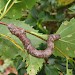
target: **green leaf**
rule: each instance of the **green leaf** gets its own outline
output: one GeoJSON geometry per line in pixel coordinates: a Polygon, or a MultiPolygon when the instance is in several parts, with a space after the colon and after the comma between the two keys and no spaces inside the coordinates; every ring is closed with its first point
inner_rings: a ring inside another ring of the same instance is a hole
{"type": "Polygon", "coordinates": [[[22,10],[23,11],[26,9],[25,0],[20,1],[22,2],[16,3],[14,4],[6,15],[7,17],[17,19],[21,17],[22,17],[22,12],[23,14],[22,10]]]}
{"type": "Polygon", "coordinates": [[[17,19],[22,17],[23,15],[24,13],[25,15],[25,11],[27,8],[31,9],[36,2],[38,0],[31,0],[33,1],[29,0],[23,0],[19,1],[19,2],[14,4],[7,14],[8,17],[11,18],[17,19]]]}
{"type": "Polygon", "coordinates": [[[7,1],[8,0],[0,0],[0,11],[3,9],[7,1]]]}
{"type": "Polygon", "coordinates": [[[67,75],[73,75],[72,70],[73,69],[68,69],[67,75]]]}
{"type": "Polygon", "coordinates": [[[30,9],[32,8],[37,1],[38,0],[31,0],[33,1],[29,0],[25,0],[26,7],[30,9]]]}
{"type": "MultiPolygon", "coordinates": [[[[36,58],[30,55],[25,51],[26,52],[23,52],[19,50],[18,49],[19,53],[18,51],[17,55],[20,55],[24,58],[22,59],[27,61],[26,62],[28,65],[27,69],[27,73],[30,75],[33,74],[31,75],[36,75],[39,70],[39,67],[41,70],[44,60],[42,59],[36,58]]],[[[15,20],[11,19],[3,19],[2,22],[4,22],[8,24],[13,23],[11,24],[15,24],[15,25],[23,28],[27,30],[32,31],[35,33],[35,31],[37,35],[38,33],[39,32],[33,29],[33,28],[28,25],[24,23],[24,21],[15,20]]],[[[12,38],[23,48],[23,46],[19,39],[10,33],[6,26],[1,25],[0,28],[0,33],[5,34],[11,37],[12,38]]],[[[39,38],[35,36],[28,34],[27,35],[27,36],[31,41],[34,47],[39,47],[39,43],[40,44],[45,42],[43,41],[39,38]]],[[[10,47],[11,44],[8,46],[13,49],[14,51],[14,48],[12,48],[14,46],[10,47]]],[[[45,37],[41,34],[40,33],[41,37],[45,37]]],[[[7,43],[9,43],[8,41],[7,43]]],[[[10,52],[10,54],[11,54],[11,53],[10,52]]]]}
{"type": "Polygon", "coordinates": [[[73,4],[69,9],[70,11],[75,12],[75,4],[73,4]]]}
{"type": "Polygon", "coordinates": [[[55,42],[55,46],[54,55],[57,56],[64,56],[62,55],[66,56],[75,57],[75,20],[73,17],[69,22],[67,21],[63,22],[62,24],[56,33],[56,34],[60,34],[61,38],[62,39],[58,39],[60,40],[55,42]]]}
{"type": "Polygon", "coordinates": [[[44,60],[42,59],[36,58],[30,55],[27,57],[27,61],[26,64],[28,65],[27,72],[29,75],[36,75],[38,71],[42,68],[44,60]]]}
{"type": "Polygon", "coordinates": [[[4,58],[15,58],[19,50],[15,45],[8,40],[2,37],[0,37],[0,56],[4,58]]]}
{"type": "MultiPolygon", "coordinates": [[[[48,37],[47,36],[43,36],[43,34],[39,34],[37,30],[35,30],[27,24],[24,23],[24,21],[22,21],[11,19],[3,19],[2,22],[4,22],[8,24],[13,24],[20,27],[25,29],[26,30],[31,31],[29,32],[33,32],[39,35],[44,38],[48,37]]],[[[19,39],[10,33],[6,26],[1,25],[0,28],[0,33],[4,34],[13,38],[17,43],[21,45],[22,44],[19,39]]],[[[34,47],[39,47],[39,44],[44,43],[46,43],[44,41],[37,37],[27,33],[27,37],[31,40],[31,44],[32,43],[34,47]]]]}
{"type": "MultiPolygon", "coordinates": [[[[25,51],[25,52],[26,53],[22,52],[20,54],[23,58],[24,62],[26,59],[26,65],[27,69],[26,70],[28,75],[36,75],[38,71],[40,71],[43,65],[44,61],[43,59],[40,59],[32,56],[25,51]]],[[[18,66],[18,68],[19,68],[19,67],[18,66]]]]}
{"type": "Polygon", "coordinates": [[[46,75],[59,75],[57,68],[56,68],[52,65],[46,65],[45,67],[45,71],[46,75]]]}

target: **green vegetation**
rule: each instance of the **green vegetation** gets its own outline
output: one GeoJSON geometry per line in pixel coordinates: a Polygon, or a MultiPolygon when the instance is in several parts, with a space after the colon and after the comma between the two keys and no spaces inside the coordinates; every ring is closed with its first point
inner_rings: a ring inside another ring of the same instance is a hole
{"type": "Polygon", "coordinates": [[[0,0],[0,75],[8,75],[8,74],[12,75],[14,74],[19,75],[75,75],[75,36],[74,38],[75,34],[75,0],[0,0]],[[50,34],[60,34],[60,39],[56,41],[54,41],[54,51],[52,55],[48,58],[46,59],[33,57],[33,56],[27,53],[27,50],[25,50],[21,41],[15,36],[11,34],[6,25],[5,27],[3,24],[7,25],[8,24],[14,24],[14,25],[25,29],[27,34],[27,36],[30,40],[32,44],[36,49],[41,50],[39,49],[44,49],[47,47],[46,42],[50,34]],[[13,74],[9,74],[12,73],[14,73],[13,74]]]}

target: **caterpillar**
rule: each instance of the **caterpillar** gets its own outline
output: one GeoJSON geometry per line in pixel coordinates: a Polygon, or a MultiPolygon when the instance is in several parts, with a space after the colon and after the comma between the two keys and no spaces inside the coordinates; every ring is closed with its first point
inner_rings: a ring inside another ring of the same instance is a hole
{"type": "Polygon", "coordinates": [[[26,33],[24,29],[16,26],[12,24],[8,24],[7,26],[10,32],[14,35],[20,39],[23,44],[24,47],[30,55],[31,55],[38,58],[47,58],[51,55],[53,54],[54,45],[54,41],[60,39],[60,35],[58,34],[53,34],[49,35],[47,42],[47,48],[44,50],[38,50],[34,47],[32,46],[31,41],[27,38],[26,33]]]}

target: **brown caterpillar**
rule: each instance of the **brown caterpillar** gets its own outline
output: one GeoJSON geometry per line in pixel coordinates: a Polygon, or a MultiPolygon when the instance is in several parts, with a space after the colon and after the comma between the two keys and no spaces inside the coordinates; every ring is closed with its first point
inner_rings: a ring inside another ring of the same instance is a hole
{"type": "Polygon", "coordinates": [[[23,44],[25,49],[26,49],[28,53],[35,57],[40,58],[47,58],[51,55],[52,55],[54,47],[54,41],[59,39],[60,37],[61,36],[57,34],[53,34],[48,37],[47,44],[47,48],[44,50],[38,50],[32,46],[32,45],[29,39],[27,38],[26,33],[24,29],[13,25],[14,24],[8,24],[8,28],[12,34],[16,36],[20,39],[23,44]]]}

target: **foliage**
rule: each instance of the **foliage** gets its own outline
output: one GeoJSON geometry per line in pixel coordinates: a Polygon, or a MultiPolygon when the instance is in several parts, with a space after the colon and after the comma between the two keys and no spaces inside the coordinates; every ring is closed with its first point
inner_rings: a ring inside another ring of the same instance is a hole
{"type": "Polygon", "coordinates": [[[74,28],[75,24],[74,26],[75,22],[74,24],[75,20],[75,19],[71,19],[69,23],[68,21],[63,22],[61,26],[56,33],[61,35],[61,39],[56,43],[56,46],[55,55],[59,55],[59,53],[57,51],[58,49],[62,51],[63,53],[64,51],[64,55],[67,55],[71,57],[75,57],[75,49],[74,51],[75,47],[74,49],[75,45],[74,37],[75,33],[74,30],[75,26],[74,28]]]}
{"type": "MultiPolygon", "coordinates": [[[[34,69],[34,71],[35,72],[31,73],[35,75],[39,69],[40,68],[42,67],[43,59],[38,59],[34,57],[30,56],[32,55],[25,54],[27,53],[23,51],[23,52],[20,50],[19,50],[19,46],[23,48],[20,48],[20,49],[24,50],[22,44],[19,39],[16,39],[18,38],[12,35],[11,34],[8,30],[7,27],[3,26],[1,26],[0,29],[1,34],[11,37],[14,41],[15,45],[17,43],[15,43],[16,41],[19,45],[20,46],[14,45],[13,46],[13,42],[8,38],[1,35],[2,36],[1,39],[3,36],[4,39],[0,40],[0,42],[2,42],[1,45],[1,55],[4,57],[13,58],[13,59],[17,57],[15,56],[21,55],[22,56],[24,61],[26,60],[26,64],[29,65],[27,69],[27,72],[30,74],[34,69]],[[38,61],[39,61],[41,62],[37,62],[39,63],[36,62],[38,61]],[[35,65],[36,66],[36,70],[35,67],[35,65]],[[4,30],[6,31],[1,31],[4,30]],[[33,63],[38,63],[35,64],[33,63]],[[2,41],[3,40],[3,43],[2,41]]],[[[18,21],[15,20],[5,19],[4,19],[1,21],[8,23],[14,23],[14,24],[26,29],[29,30],[36,32],[38,32],[31,27],[26,24],[24,24],[24,22],[16,20],[18,21]]],[[[34,36],[28,34],[28,38],[29,36],[31,40],[33,45],[36,47],[38,47],[40,43],[44,42],[40,39],[34,36]],[[36,44],[35,42],[36,40],[36,44]]]]}
{"type": "Polygon", "coordinates": [[[75,73],[75,53],[75,42],[74,38],[75,34],[75,19],[72,17],[75,17],[75,5],[74,0],[38,0],[4,0],[0,0],[0,20],[5,23],[8,24],[13,24],[20,27],[25,29],[27,32],[28,30],[27,37],[30,39],[33,46],[38,49],[45,49],[46,45],[46,41],[48,37],[48,35],[53,33],[58,34],[60,34],[61,38],[58,40],[53,43],[55,43],[54,48],[55,46],[53,55],[48,58],[48,61],[34,57],[27,53],[25,49],[24,49],[22,44],[20,40],[16,37],[10,33],[6,26],[4,26],[0,24],[0,59],[4,60],[5,61],[2,65],[2,61],[0,61],[0,72],[4,74],[4,71],[7,70],[8,67],[11,66],[15,67],[15,68],[11,68],[15,71],[11,71],[16,74],[15,69],[16,67],[18,74],[19,72],[19,75],[29,74],[30,75],[50,75],[54,74],[55,75],[74,75],[75,73]],[[3,66],[4,64],[4,68],[3,66]]]}

